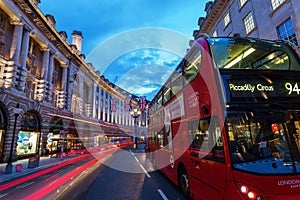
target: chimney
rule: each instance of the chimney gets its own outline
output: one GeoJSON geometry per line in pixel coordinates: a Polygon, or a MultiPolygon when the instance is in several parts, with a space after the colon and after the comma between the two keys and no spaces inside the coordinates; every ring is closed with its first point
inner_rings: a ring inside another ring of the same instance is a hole
{"type": "Polygon", "coordinates": [[[36,8],[38,8],[38,4],[42,2],[39,0],[31,0],[30,3],[36,8]]]}
{"type": "Polygon", "coordinates": [[[54,16],[49,14],[46,14],[45,16],[48,21],[48,23],[52,28],[56,29],[56,22],[54,16]]]}
{"type": "Polygon", "coordinates": [[[68,37],[66,32],[64,31],[60,31],[59,34],[61,36],[64,41],[66,41],[67,37],[68,37]]]}
{"type": "Polygon", "coordinates": [[[206,3],[205,10],[204,11],[206,12],[207,16],[209,15],[213,7],[214,3],[213,1],[210,1],[206,3]]]}
{"type": "Polygon", "coordinates": [[[198,25],[200,28],[201,30],[201,27],[205,21],[205,17],[199,17],[198,21],[198,25]]]}
{"type": "Polygon", "coordinates": [[[76,53],[81,54],[82,46],[82,41],[83,37],[81,31],[74,30],[72,34],[72,45],[75,45],[76,46],[78,51],[78,52],[76,53]]]}

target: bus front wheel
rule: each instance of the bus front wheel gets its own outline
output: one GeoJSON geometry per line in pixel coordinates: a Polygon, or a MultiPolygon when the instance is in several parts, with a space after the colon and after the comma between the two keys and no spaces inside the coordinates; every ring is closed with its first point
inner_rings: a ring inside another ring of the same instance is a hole
{"type": "Polygon", "coordinates": [[[186,169],[184,167],[180,167],[178,175],[178,184],[179,188],[183,194],[184,196],[189,198],[190,196],[190,188],[188,175],[186,169]]]}

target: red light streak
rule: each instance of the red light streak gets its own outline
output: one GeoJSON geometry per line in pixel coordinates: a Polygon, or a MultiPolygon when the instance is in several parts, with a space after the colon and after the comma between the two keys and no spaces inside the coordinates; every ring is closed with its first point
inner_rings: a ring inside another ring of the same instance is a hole
{"type": "MultiPolygon", "coordinates": [[[[54,170],[56,170],[63,167],[78,161],[89,157],[93,155],[91,154],[85,154],[87,155],[80,156],[69,160],[64,162],[41,171],[35,173],[22,178],[16,180],[8,183],[6,184],[0,185],[0,191],[2,191],[9,188],[17,185],[30,180],[48,173],[54,170]]],[[[93,149],[89,149],[92,151],[95,151],[97,148],[93,149]]],[[[106,148],[110,148],[109,144],[108,146],[107,144],[106,148]]],[[[110,152],[112,151],[107,151],[110,152]]]]}
{"type": "Polygon", "coordinates": [[[34,193],[31,194],[24,198],[22,199],[24,200],[41,199],[51,192],[53,191],[68,181],[73,177],[79,174],[96,163],[98,160],[103,158],[108,155],[112,152],[116,150],[117,149],[112,149],[99,156],[91,161],[70,172],[64,176],[59,178],[54,182],[50,184],[45,186],[45,187],[40,189],[34,193]]]}
{"type": "Polygon", "coordinates": [[[68,165],[85,158],[92,156],[91,154],[86,154],[88,155],[81,156],[67,161],[54,166],[36,173],[30,175],[19,179],[6,184],[0,186],[0,191],[1,191],[14,186],[22,183],[40,176],[63,167],[68,165]]]}

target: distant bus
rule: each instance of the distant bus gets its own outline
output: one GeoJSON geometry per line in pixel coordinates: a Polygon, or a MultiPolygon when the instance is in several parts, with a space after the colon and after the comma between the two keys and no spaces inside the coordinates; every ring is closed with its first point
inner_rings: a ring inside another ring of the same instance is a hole
{"type": "Polygon", "coordinates": [[[147,151],[152,164],[178,186],[185,196],[194,199],[229,199],[254,199],[258,200],[271,199],[283,199],[287,200],[300,199],[300,68],[299,57],[295,49],[284,41],[272,41],[259,39],[235,37],[213,38],[206,37],[197,39],[184,58],[152,100],[149,107],[149,122],[147,151]]]}

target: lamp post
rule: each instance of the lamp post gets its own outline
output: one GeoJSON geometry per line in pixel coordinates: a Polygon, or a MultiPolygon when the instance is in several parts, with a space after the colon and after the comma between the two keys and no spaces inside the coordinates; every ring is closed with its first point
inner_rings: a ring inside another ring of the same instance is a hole
{"type": "Polygon", "coordinates": [[[12,155],[15,137],[16,128],[17,118],[21,112],[22,111],[19,107],[19,103],[17,103],[16,107],[14,109],[14,117],[15,115],[14,123],[12,139],[10,150],[10,152],[8,162],[6,166],[5,173],[7,174],[11,174],[12,172],[12,155]]]}
{"type": "Polygon", "coordinates": [[[131,115],[134,119],[134,134],[136,135],[135,140],[135,149],[137,149],[137,145],[138,143],[137,144],[138,140],[137,142],[138,137],[138,133],[137,128],[138,127],[137,118],[141,115],[141,111],[139,109],[135,108],[131,111],[130,112],[131,115]]]}

